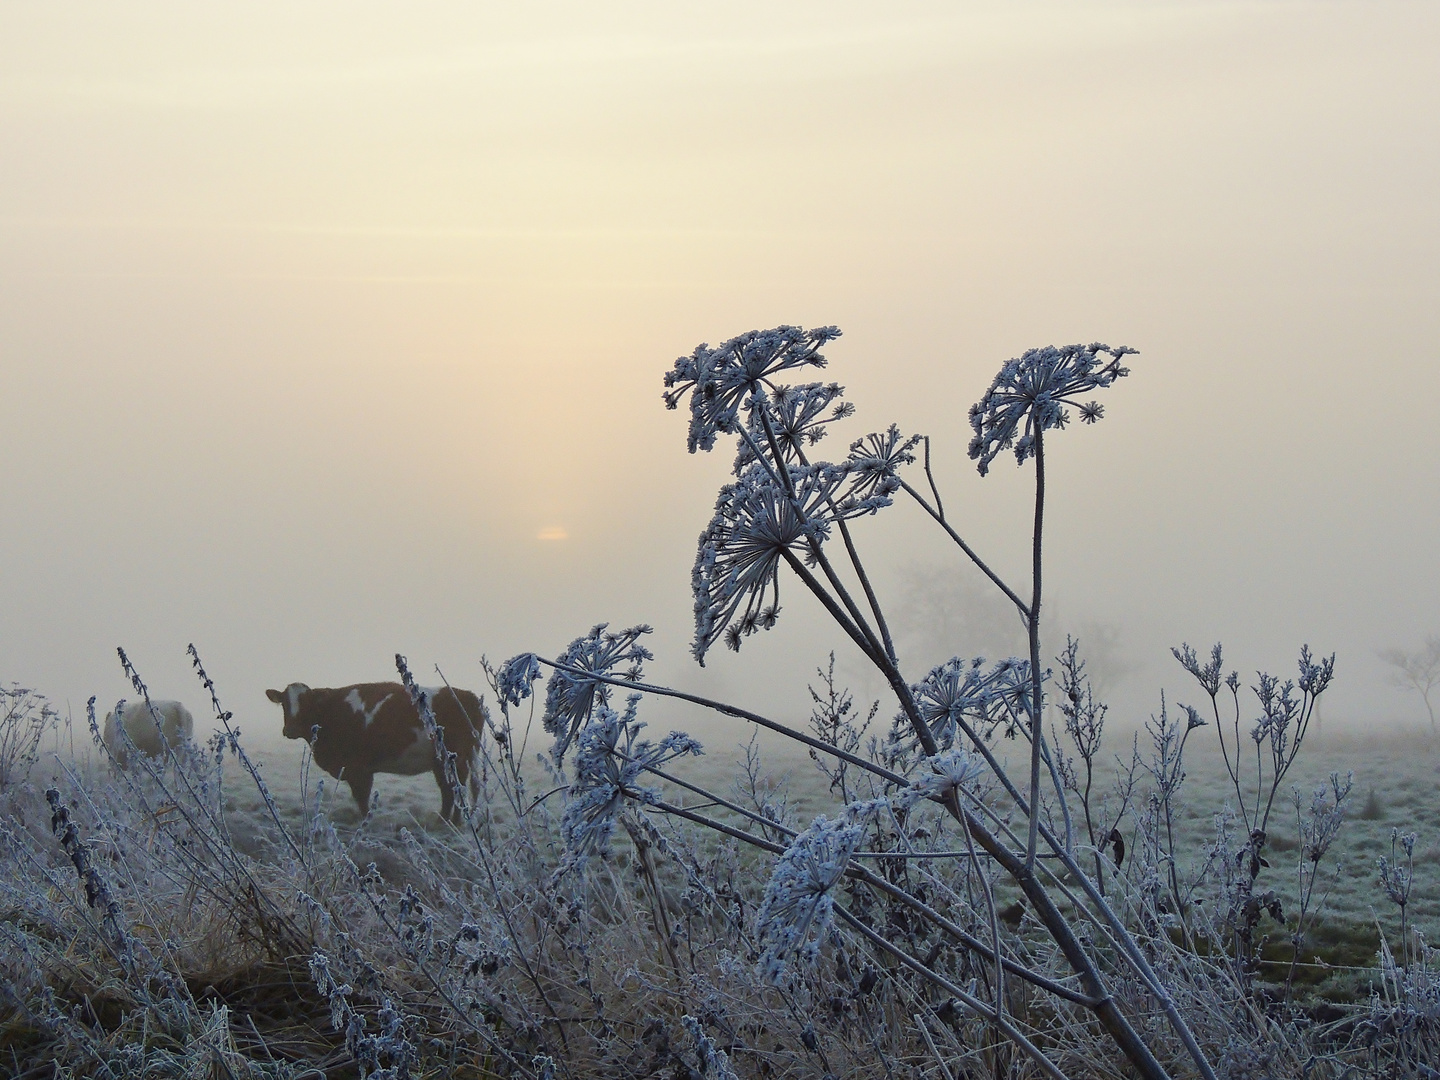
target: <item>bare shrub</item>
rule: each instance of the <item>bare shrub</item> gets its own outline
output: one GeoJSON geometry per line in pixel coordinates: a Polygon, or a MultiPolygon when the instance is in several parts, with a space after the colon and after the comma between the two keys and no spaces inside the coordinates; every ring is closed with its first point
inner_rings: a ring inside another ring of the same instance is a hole
{"type": "Polygon", "coordinates": [[[1391,682],[1398,688],[1419,694],[1426,708],[1433,734],[1439,730],[1431,695],[1440,684],[1440,635],[1428,635],[1423,648],[1412,652],[1399,648],[1388,648],[1380,652],[1379,656],[1391,669],[1391,682]]]}

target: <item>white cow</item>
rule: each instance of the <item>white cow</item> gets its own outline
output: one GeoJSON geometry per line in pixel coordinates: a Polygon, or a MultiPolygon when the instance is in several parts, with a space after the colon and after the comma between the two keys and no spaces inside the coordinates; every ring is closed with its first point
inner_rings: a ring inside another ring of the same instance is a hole
{"type": "Polygon", "coordinates": [[[121,732],[121,725],[139,751],[153,758],[161,757],[165,753],[161,741],[161,731],[171,750],[176,749],[193,739],[194,721],[190,712],[181,702],[172,700],[153,700],[151,704],[162,722],[158,730],[153,716],[143,701],[126,702],[119,717],[113,709],[106,717],[103,730],[104,742],[118,764],[123,768],[128,764],[128,748],[121,732]]]}

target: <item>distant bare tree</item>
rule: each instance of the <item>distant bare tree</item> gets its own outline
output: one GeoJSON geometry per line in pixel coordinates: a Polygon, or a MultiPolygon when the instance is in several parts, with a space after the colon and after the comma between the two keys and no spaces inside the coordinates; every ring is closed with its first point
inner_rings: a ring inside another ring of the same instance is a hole
{"type": "Polygon", "coordinates": [[[1440,635],[1427,635],[1424,648],[1412,653],[1399,648],[1391,648],[1380,651],[1378,656],[1393,669],[1390,673],[1391,683],[1401,689],[1414,691],[1420,694],[1425,704],[1434,733],[1437,729],[1435,710],[1431,698],[1431,692],[1440,686],[1440,635]]]}
{"type": "Polygon", "coordinates": [[[914,563],[903,570],[901,576],[902,598],[896,633],[906,653],[912,656],[917,666],[933,666],[954,655],[983,655],[995,658],[1024,655],[1026,647],[1024,626],[1015,613],[1013,605],[981,580],[974,580],[952,566],[936,562],[914,563]]]}

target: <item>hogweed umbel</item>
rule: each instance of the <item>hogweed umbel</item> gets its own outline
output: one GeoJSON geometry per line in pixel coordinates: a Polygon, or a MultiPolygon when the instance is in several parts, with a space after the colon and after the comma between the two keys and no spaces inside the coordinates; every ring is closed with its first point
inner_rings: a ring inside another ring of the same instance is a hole
{"type": "Polygon", "coordinates": [[[1083,423],[1093,424],[1103,416],[1103,406],[1094,401],[1080,403],[1075,397],[1112,385],[1115,380],[1130,373],[1119,361],[1137,351],[1126,347],[1112,348],[1101,343],[1032,349],[1003,365],[988,391],[970,410],[970,421],[974,434],[968,451],[983,476],[987,473],[991,462],[1000,452],[1012,448],[1020,465],[1037,452],[1037,435],[1045,430],[1063,428],[1070,418],[1065,406],[1077,408],[1083,423]]]}

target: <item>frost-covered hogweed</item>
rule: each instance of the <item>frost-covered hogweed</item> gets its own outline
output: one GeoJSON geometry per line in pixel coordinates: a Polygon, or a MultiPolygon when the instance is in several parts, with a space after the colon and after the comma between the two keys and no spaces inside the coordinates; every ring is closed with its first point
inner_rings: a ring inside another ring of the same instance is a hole
{"type": "Polygon", "coordinates": [[[923,759],[917,775],[908,786],[894,796],[894,803],[901,808],[907,808],[924,799],[944,800],[954,793],[968,791],[987,769],[983,760],[960,747],[952,747],[939,754],[923,759]]]}
{"type": "Polygon", "coordinates": [[[574,640],[561,655],[547,685],[543,726],[556,740],[556,757],[563,757],[566,748],[577,732],[589,719],[596,705],[609,704],[610,686],[597,676],[636,682],[641,679],[644,661],[653,659],[653,653],[638,643],[639,637],[653,632],[649,626],[639,625],[617,632],[607,632],[607,624],[597,624],[588,634],[574,640]]]}
{"type": "Polygon", "coordinates": [[[985,718],[987,705],[993,697],[996,671],[985,672],[983,657],[968,661],[953,658],[943,664],[933,668],[923,681],[912,686],[912,693],[921,716],[928,726],[936,742],[944,748],[952,745],[960,724],[967,718],[978,720],[985,718]]]}
{"type": "Polygon", "coordinates": [[[692,653],[701,664],[710,646],[723,636],[729,648],[738,650],[742,637],[773,626],[779,613],[779,568],[788,555],[810,561],[814,551],[828,539],[833,523],[873,512],[889,504],[889,497],[873,494],[860,498],[854,493],[848,467],[821,463],[788,468],[790,491],[783,490],[763,465],[750,466],[736,483],[721,488],[714,516],[700,538],[692,576],[696,630],[692,653]]]}
{"type": "Polygon", "coordinates": [[[897,425],[892,424],[885,433],[872,433],[852,442],[846,464],[852,477],[852,498],[867,498],[878,496],[888,497],[900,490],[901,484],[898,474],[901,467],[915,463],[914,448],[921,442],[921,435],[903,437],[897,425]]]}
{"type": "Polygon", "coordinates": [[[628,800],[649,804],[658,798],[658,791],[638,783],[645,770],[660,767],[677,757],[704,753],[700,743],[684,733],[672,732],[657,744],[636,738],[645,724],[634,721],[640,696],[631,694],[623,715],[604,705],[598,707],[579,736],[574,763],[574,779],[569,788],[560,828],[567,853],[579,862],[591,854],[606,854],[616,818],[628,800]]]}
{"type": "Polygon", "coordinates": [[[747,332],[712,348],[702,343],[689,356],[679,358],[665,378],[666,393],[662,396],[668,408],[675,409],[688,393],[691,411],[688,450],[712,450],[717,434],[737,434],[740,430],[739,414],[742,407],[760,403],[776,389],[773,378],[781,372],[809,366],[825,367],[825,359],[818,349],[841,335],[836,326],[807,330],[792,326],[782,326],[769,330],[747,332]]]}
{"type": "Polygon", "coordinates": [[[766,400],[752,408],[747,423],[747,437],[741,438],[732,471],[739,476],[750,465],[758,462],[753,447],[766,446],[772,433],[787,464],[803,464],[804,450],[815,445],[827,434],[829,424],[853,415],[854,405],[840,400],[845,389],[836,383],[777,386],[766,400]]]}
{"type": "Polygon", "coordinates": [[[791,972],[793,959],[810,966],[817,959],[823,938],[833,921],[834,901],[832,891],[844,875],[851,856],[858,849],[871,822],[889,800],[875,799],[850,804],[835,819],[819,815],[809,828],[797,835],[775,866],[756,917],[757,934],[762,950],[758,965],[765,978],[779,982],[791,972]]]}
{"type": "Polygon", "coordinates": [[[517,706],[532,693],[532,683],[542,678],[538,657],[533,653],[522,653],[505,662],[500,668],[496,677],[496,691],[502,705],[517,706]]]}
{"type": "Polygon", "coordinates": [[[1103,406],[1093,401],[1080,403],[1075,396],[1110,386],[1116,379],[1130,374],[1120,361],[1137,350],[1097,344],[1034,348],[1004,365],[983,398],[970,409],[970,420],[974,433],[968,455],[978,462],[979,473],[986,475],[992,460],[1002,451],[1013,448],[1019,464],[1035,453],[1037,435],[1045,430],[1064,427],[1070,418],[1065,406],[1078,408],[1082,422],[1093,423],[1103,416],[1103,406]]]}

